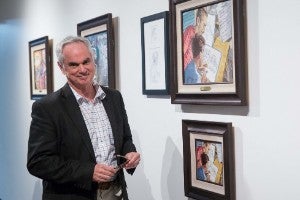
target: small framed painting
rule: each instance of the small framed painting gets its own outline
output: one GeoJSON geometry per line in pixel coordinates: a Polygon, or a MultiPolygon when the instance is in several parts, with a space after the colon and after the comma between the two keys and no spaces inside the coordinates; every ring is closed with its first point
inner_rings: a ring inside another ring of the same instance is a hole
{"type": "Polygon", "coordinates": [[[182,123],[183,150],[184,172],[184,185],[185,195],[196,199],[227,200],[235,200],[235,185],[234,144],[233,140],[232,127],[231,123],[211,122],[203,121],[183,120],[182,123]]]}
{"type": "Polygon", "coordinates": [[[33,40],[29,42],[29,59],[30,81],[30,95],[32,100],[38,99],[52,92],[53,92],[53,88],[51,60],[50,48],[51,48],[49,43],[48,36],[46,36],[33,40]]]}

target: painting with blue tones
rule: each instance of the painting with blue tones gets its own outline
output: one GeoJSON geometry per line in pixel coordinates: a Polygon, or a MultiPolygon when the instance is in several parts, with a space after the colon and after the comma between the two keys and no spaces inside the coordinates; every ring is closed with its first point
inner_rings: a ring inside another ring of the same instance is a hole
{"type": "Polygon", "coordinates": [[[100,84],[104,86],[108,86],[108,55],[107,36],[107,31],[102,31],[104,32],[99,32],[89,35],[86,36],[86,37],[90,42],[95,53],[96,73],[96,81],[100,84]]]}

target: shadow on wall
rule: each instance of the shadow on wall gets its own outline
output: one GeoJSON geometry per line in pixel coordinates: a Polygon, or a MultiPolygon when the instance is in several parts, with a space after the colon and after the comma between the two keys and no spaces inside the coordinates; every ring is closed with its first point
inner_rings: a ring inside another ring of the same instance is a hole
{"type": "Polygon", "coordinates": [[[155,200],[152,194],[150,185],[148,180],[144,172],[144,168],[143,157],[142,158],[143,153],[141,151],[140,145],[140,141],[136,132],[132,130],[133,140],[138,152],[141,154],[141,161],[132,177],[126,174],[126,183],[127,181],[129,199],[146,200],[155,200]]]}
{"type": "Polygon", "coordinates": [[[34,187],[33,197],[32,200],[40,200],[42,196],[42,182],[39,178],[38,180],[36,180],[34,187]]]}
{"type": "Polygon", "coordinates": [[[201,105],[193,105],[183,104],[183,105],[178,105],[179,108],[177,108],[177,111],[181,107],[181,111],[187,113],[198,113],[213,114],[228,115],[247,116],[249,112],[249,107],[247,106],[219,106],[201,105]]]}
{"type": "Polygon", "coordinates": [[[165,152],[163,157],[162,170],[161,181],[161,185],[162,199],[165,200],[180,200],[184,199],[185,195],[184,194],[184,184],[183,163],[183,159],[180,153],[180,152],[170,137],[168,137],[166,143],[165,148],[165,152]]]}
{"type": "MultiPolygon", "coordinates": [[[[201,200],[211,200],[211,199],[204,197],[202,197],[201,200]]],[[[191,198],[188,198],[188,200],[194,200],[196,199],[191,198]]]]}

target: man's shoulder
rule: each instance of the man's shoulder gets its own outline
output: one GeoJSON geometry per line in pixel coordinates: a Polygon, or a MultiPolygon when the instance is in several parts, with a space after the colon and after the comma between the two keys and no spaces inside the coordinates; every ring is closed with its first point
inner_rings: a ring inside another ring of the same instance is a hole
{"type": "Polygon", "coordinates": [[[111,88],[106,87],[102,87],[103,92],[104,91],[106,98],[105,96],[105,100],[112,102],[118,102],[123,99],[122,95],[119,90],[111,88]]]}
{"type": "Polygon", "coordinates": [[[107,87],[101,86],[101,88],[107,96],[108,95],[120,94],[120,92],[116,89],[111,88],[107,87]]]}
{"type": "Polygon", "coordinates": [[[62,91],[63,91],[61,87],[60,89],[49,94],[37,100],[36,102],[43,104],[50,104],[58,101],[61,97],[63,93],[62,91]]]}

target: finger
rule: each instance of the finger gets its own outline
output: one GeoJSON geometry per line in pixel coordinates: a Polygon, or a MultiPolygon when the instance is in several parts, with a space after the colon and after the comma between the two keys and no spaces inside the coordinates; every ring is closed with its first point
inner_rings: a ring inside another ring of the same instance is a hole
{"type": "Polygon", "coordinates": [[[140,158],[136,158],[138,159],[129,160],[131,161],[127,163],[125,167],[127,169],[138,167],[136,166],[139,164],[140,160],[140,158]]]}
{"type": "Polygon", "coordinates": [[[106,182],[110,181],[112,177],[111,176],[101,175],[100,174],[99,182],[106,182]]]}
{"type": "Polygon", "coordinates": [[[98,170],[96,172],[101,182],[102,181],[108,181],[114,176],[117,171],[117,170],[110,166],[103,166],[96,169],[98,170]]]}
{"type": "Polygon", "coordinates": [[[99,180],[102,182],[106,182],[111,181],[112,177],[114,177],[115,174],[113,173],[108,173],[110,174],[104,173],[100,173],[99,176],[99,180]]]}
{"type": "Polygon", "coordinates": [[[112,173],[112,174],[116,173],[116,169],[115,171],[114,167],[102,164],[97,164],[97,166],[96,170],[103,173],[112,173]]]}

